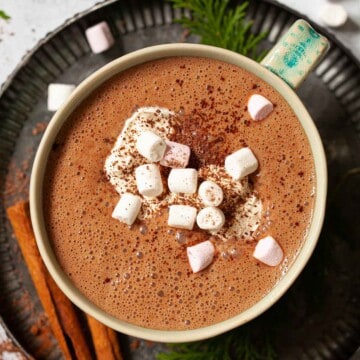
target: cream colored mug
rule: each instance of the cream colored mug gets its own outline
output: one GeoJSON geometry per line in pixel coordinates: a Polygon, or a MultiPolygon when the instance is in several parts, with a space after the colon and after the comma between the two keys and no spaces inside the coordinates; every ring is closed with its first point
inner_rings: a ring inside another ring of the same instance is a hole
{"type": "Polygon", "coordinates": [[[149,340],[163,342],[185,342],[209,338],[239,326],[255,318],[274,304],[294,282],[308,261],[316,245],[323,223],[325,209],[327,186],[327,169],[323,146],[317,130],[308,112],[292,88],[296,88],[307,75],[327,49],[328,43],[326,39],[317,33],[304,20],[298,20],[260,64],[234,52],[215,47],[193,44],[169,44],[150,47],[133,52],[113,61],[94,73],[81,83],[60,110],[55,113],[43,137],[37,152],[33,167],[30,188],[30,205],[32,222],[37,242],[43,261],[61,290],[81,309],[109,327],[126,334],[149,340]],[[306,239],[295,260],[288,271],[267,295],[251,307],[231,318],[213,325],[191,330],[174,331],[150,329],[134,325],[111,316],[89,301],[74,285],[61,268],[55,256],[45,228],[42,203],[43,180],[48,156],[57,135],[66,120],[78,105],[95,89],[109,78],[132,67],[145,62],[171,56],[195,56],[221,60],[238,66],[256,75],[276,89],[289,104],[301,123],[310,144],[315,165],[316,187],[313,215],[306,239]]]}

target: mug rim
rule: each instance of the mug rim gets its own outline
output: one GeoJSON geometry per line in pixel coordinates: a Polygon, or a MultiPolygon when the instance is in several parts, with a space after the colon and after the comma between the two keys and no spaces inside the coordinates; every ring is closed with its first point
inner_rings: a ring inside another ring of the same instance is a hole
{"type": "Polygon", "coordinates": [[[124,55],[102,67],[80,83],[63,106],[53,116],[44,134],[35,156],[30,181],[30,214],[36,240],[41,256],[48,270],[57,284],[70,300],[81,309],[106,325],[122,333],[152,341],[177,343],[200,340],[218,335],[248,322],[261,314],[272,306],[287,290],[293,283],[302,271],[312,254],[318,240],[324,219],[325,213],[327,186],[327,171],[325,154],[318,130],[302,102],[293,90],[280,78],[253,60],[232,51],[208,45],[179,43],[150,46],[124,55]],[[175,56],[188,56],[209,58],[223,61],[240,67],[259,77],[277,90],[288,103],[301,123],[310,145],[314,162],[316,182],[314,206],[311,219],[311,223],[307,231],[306,238],[294,261],[287,272],[263,298],[246,310],[226,320],[207,326],[195,329],[185,330],[161,330],[142,327],[118,319],[102,310],[83,295],[74,285],[62,269],[57,260],[46,232],[42,205],[43,201],[42,190],[47,160],[53,143],[60,129],[69,116],[84,99],[99,86],[113,76],[134,66],[153,60],[175,56]]]}

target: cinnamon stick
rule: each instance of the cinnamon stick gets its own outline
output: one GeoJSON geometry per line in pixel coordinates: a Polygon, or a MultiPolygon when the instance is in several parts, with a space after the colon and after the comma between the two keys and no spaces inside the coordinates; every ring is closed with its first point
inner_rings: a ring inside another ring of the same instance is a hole
{"type": "Polygon", "coordinates": [[[44,309],[48,316],[52,330],[66,359],[73,359],[72,355],[66,339],[66,336],[71,341],[73,348],[78,359],[91,359],[92,357],[75,311],[74,307],[70,301],[57,286],[51,277],[42,261],[40,254],[37,247],[31,224],[29,210],[29,203],[22,201],[12,206],[7,209],[7,214],[16,236],[25,261],[37,292],[44,309]]]}
{"type": "Polygon", "coordinates": [[[91,333],[96,354],[97,359],[116,360],[123,360],[116,332],[99,322],[95,319],[89,315],[87,315],[87,319],[91,333]]]}
{"type": "Polygon", "coordinates": [[[92,358],[89,348],[82,329],[77,316],[76,311],[74,307],[70,301],[64,294],[56,284],[52,277],[47,272],[47,283],[56,306],[61,323],[66,334],[70,340],[72,344],[77,360],[88,360],[92,358]]]}

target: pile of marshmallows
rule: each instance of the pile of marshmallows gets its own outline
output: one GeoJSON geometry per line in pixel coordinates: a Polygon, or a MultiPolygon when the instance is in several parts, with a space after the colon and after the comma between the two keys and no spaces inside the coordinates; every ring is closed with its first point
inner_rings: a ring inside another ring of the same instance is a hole
{"type": "MultiPolygon", "coordinates": [[[[192,230],[196,221],[198,228],[212,232],[220,230],[225,222],[225,216],[219,206],[223,200],[223,191],[219,185],[212,181],[207,180],[201,183],[198,189],[198,174],[196,169],[186,167],[189,161],[191,150],[187,145],[165,140],[152,131],[143,131],[136,140],[137,151],[150,162],[139,166],[135,170],[135,175],[138,192],[145,197],[159,197],[163,192],[163,184],[159,167],[156,163],[158,162],[163,166],[172,168],[167,180],[169,190],[173,193],[194,194],[198,191],[198,195],[204,206],[199,212],[195,207],[188,205],[173,205],[169,206],[168,226],[181,229],[192,230]]],[[[225,158],[225,171],[236,181],[256,171],[258,167],[258,161],[249,147],[243,147],[225,158]]],[[[112,217],[128,225],[132,225],[140,212],[142,202],[141,197],[127,192],[122,195],[112,214],[112,217]]],[[[194,273],[198,272],[210,265],[213,260],[215,249],[211,241],[205,241],[193,246],[187,247],[187,253],[190,265],[194,273]]],[[[276,266],[282,261],[283,252],[280,246],[270,235],[259,241],[255,249],[253,256],[267,265],[276,266]]],[[[253,120],[263,120],[273,109],[273,105],[269,100],[260,95],[251,95],[248,104],[248,110],[253,120]]]]}

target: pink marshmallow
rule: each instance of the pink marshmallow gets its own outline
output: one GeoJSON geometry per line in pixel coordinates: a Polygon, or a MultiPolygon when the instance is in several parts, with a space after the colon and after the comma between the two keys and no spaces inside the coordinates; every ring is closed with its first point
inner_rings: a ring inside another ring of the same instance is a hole
{"type": "Polygon", "coordinates": [[[209,241],[205,241],[198,244],[187,248],[187,254],[190,266],[193,272],[196,273],[204,269],[212,263],[215,250],[214,245],[209,241]]]}
{"type": "Polygon", "coordinates": [[[108,25],[105,21],[103,21],[89,28],[85,32],[85,34],[92,52],[96,54],[103,52],[109,49],[115,42],[108,25]]]}
{"type": "Polygon", "coordinates": [[[275,266],[279,265],[282,261],[284,255],[282,249],[273,237],[268,236],[258,241],[253,254],[255,258],[267,265],[271,266],[275,266]]]}
{"type": "Polygon", "coordinates": [[[248,103],[247,107],[251,117],[254,120],[262,120],[268,116],[273,110],[273,105],[268,99],[261,95],[255,94],[250,97],[248,103]]]}
{"type": "Polygon", "coordinates": [[[166,141],[166,147],[164,155],[160,162],[160,164],[167,167],[176,168],[185,168],[188,164],[190,156],[191,151],[189,146],[174,142],[170,141],[166,141]]]}

